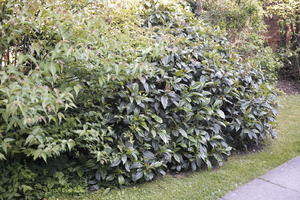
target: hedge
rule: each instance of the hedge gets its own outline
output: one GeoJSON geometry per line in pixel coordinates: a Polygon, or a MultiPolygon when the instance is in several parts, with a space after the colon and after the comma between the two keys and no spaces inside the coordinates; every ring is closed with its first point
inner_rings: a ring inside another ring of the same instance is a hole
{"type": "Polygon", "coordinates": [[[55,191],[71,193],[84,192],[86,188],[93,191],[103,187],[118,186],[147,181],[170,172],[193,171],[220,165],[233,150],[244,150],[260,145],[267,136],[275,136],[272,127],[276,114],[274,108],[276,104],[274,91],[265,81],[264,74],[259,67],[253,67],[234,51],[221,30],[197,20],[184,3],[176,3],[165,5],[147,1],[143,9],[139,7],[114,9],[106,7],[105,3],[82,1],[52,1],[46,2],[37,0],[30,4],[26,1],[1,1],[0,5],[3,11],[0,18],[1,34],[0,54],[11,54],[13,59],[5,59],[1,66],[0,93],[0,199],[36,199],[45,197],[55,191]],[[126,17],[122,16],[126,11],[126,17]]]}

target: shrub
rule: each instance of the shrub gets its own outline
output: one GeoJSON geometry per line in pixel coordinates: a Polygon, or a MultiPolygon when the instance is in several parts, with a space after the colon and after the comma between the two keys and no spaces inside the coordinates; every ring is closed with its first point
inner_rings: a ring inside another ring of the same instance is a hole
{"type": "Polygon", "coordinates": [[[248,1],[230,0],[222,1],[216,0],[212,1],[188,0],[189,4],[191,5],[191,9],[194,13],[198,13],[198,18],[226,30],[226,34],[235,50],[242,56],[245,63],[251,63],[252,68],[259,68],[263,71],[267,81],[272,84],[276,82],[278,72],[282,65],[280,57],[267,45],[265,38],[265,34],[267,30],[263,20],[265,16],[265,12],[262,8],[262,1],[248,1]]]}
{"type": "Polygon", "coordinates": [[[230,154],[232,149],[243,150],[261,143],[265,137],[274,135],[271,126],[275,116],[274,105],[274,94],[265,82],[264,75],[258,66],[254,68],[235,53],[221,31],[199,21],[188,12],[185,4],[175,4],[176,9],[172,9],[172,5],[148,6],[146,11],[135,7],[130,10],[124,9],[128,15],[124,18],[113,8],[106,8],[103,3],[84,1],[67,2],[51,1],[47,3],[37,0],[30,4],[25,1],[2,1],[0,5],[6,14],[1,20],[1,26],[8,24],[2,31],[1,51],[10,55],[15,52],[14,60],[6,58],[1,67],[0,104],[1,191],[0,199],[31,199],[43,197],[54,191],[74,193],[82,192],[84,186],[94,191],[103,186],[122,185],[151,180],[168,172],[195,170],[221,165],[224,158],[230,154]],[[169,21],[152,20],[156,12],[163,13],[169,16],[169,21]],[[15,33],[10,40],[6,36],[15,33]]]}
{"type": "Polygon", "coordinates": [[[284,78],[299,79],[300,73],[299,74],[300,64],[300,53],[299,55],[300,47],[300,16],[299,18],[300,10],[300,2],[295,0],[289,0],[281,1],[283,0],[277,1],[269,0],[265,2],[265,8],[267,17],[277,17],[280,29],[280,45],[277,50],[280,59],[285,66],[280,70],[280,74],[284,78]]]}
{"type": "Polygon", "coordinates": [[[226,29],[230,33],[239,34],[235,31],[240,31],[252,29],[256,29],[256,31],[260,31],[263,24],[262,18],[263,16],[263,11],[259,1],[251,1],[247,0],[243,1],[237,0],[209,0],[205,1],[199,0],[187,0],[191,6],[192,10],[202,18],[209,21],[214,25],[220,26],[222,29],[226,29]]]}

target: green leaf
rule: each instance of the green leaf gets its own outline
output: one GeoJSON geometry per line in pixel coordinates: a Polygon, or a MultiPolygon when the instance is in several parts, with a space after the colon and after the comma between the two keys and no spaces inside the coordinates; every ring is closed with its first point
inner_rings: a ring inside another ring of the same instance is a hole
{"type": "Polygon", "coordinates": [[[135,182],[142,178],[143,176],[143,172],[141,171],[139,171],[134,174],[133,175],[132,180],[135,182]]]}
{"type": "Polygon", "coordinates": [[[150,165],[151,168],[157,168],[162,166],[163,162],[161,161],[159,162],[155,162],[150,165]]]}
{"type": "Polygon", "coordinates": [[[215,136],[211,137],[211,140],[224,140],[222,136],[218,135],[213,135],[215,136]]]}
{"type": "Polygon", "coordinates": [[[80,90],[81,90],[81,86],[79,85],[77,85],[73,87],[75,92],[76,96],[78,95],[80,90]]]}
{"type": "Polygon", "coordinates": [[[79,177],[83,177],[84,173],[84,170],[81,168],[80,168],[76,170],[77,174],[79,177]]]}
{"type": "Polygon", "coordinates": [[[0,153],[0,160],[6,160],[6,158],[4,154],[0,153]]]}
{"type": "Polygon", "coordinates": [[[106,195],[110,192],[111,188],[106,188],[103,193],[103,195],[106,195]]]}
{"type": "Polygon", "coordinates": [[[69,139],[67,143],[67,145],[70,152],[71,150],[75,145],[75,141],[71,139],[69,139]]]}
{"type": "Polygon", "coordinates": [[[118,181],[120,185],[124,185],[125,184],[125,180],[123,176],[121,175],[118,176],[118,181]]]}
{"type": "Polygon", "coordinates": [[[30,135],[26,138],[25,145],[29,145],[30,146],[31,145],[33,140],[34,140],[35,136],[34,135],[30,135]]]}
{"type": "Polygon", "coordinates": [[[166,144],[170,143],[169,142],[169,138],[165,130],[162,130],[158,133],[160,137],[164,142],[166,144]]]}
{"type": "Polygon", "coordinates": [[[153,137],[154,138],[155,138],[157,134],[155,130],[154,131],[152,128],[151,133],[153,137]]]}
{"type": "Polygon", "coordinates": [[[210,161],[207,159],[206,158],[205,162],[207,166],[207,167],[210,171],[212,169],[212,165],[210,161]]]}
{"type": "Polygon", "coordinates": [[[179,156],[175,153],[174,152],[173,156],[175,160],[179,163],[181,162],[181,160],[179,156]]]}
{"type": "Polygon", "coordinates": [[[178,130],[183,137],[188,138],[188,136],[185,130],[181,128],[178,129],[178,130]]]}
{"type": "Polygon", "coordinates": [[[171,59],[171,56],[167,56],[162,59],[162,64],[165,66],[167,66],[171,59]]]}
{"type": "Polygon", "coordinates": [[[57,70],[55,65],[54,64],[50,64],[49,63],[48,68],[52,76],[54,76],[55,75],[57,70]]]}
{"type": "Polygon", "coordinates": [[[123,155],[121,159],[123,164],[125,164],[127,160],[127,155],[123,155]]]}
{"type": "Polygon", "coordinates": [[[156,121],[159,123],[163,123],[162,117],[161,119],[159,116],[158,116],[154,114],[152,114],[151,117],[156,121]]]}
{"type": "Polygon", "coordinates": [[[145,151],[144,153],[143,151],[143,156],[148,159],[150,160],[155,159],[155,155],[151,152],[149,151],[145,151]]]}
{"type": "Polygon", "coordinates": [[[164,109],[166,109],[168,105],[168,97],[166,96],[162,96],[161,99],[161,103],[164,109]]]}
{"type": "Polygon", "coordinates": [[[45,162],[47,163],[47,154],[44,152],[43,151],[40,155],[45,162]]]}
{"type": "Polygon", "coordinates": [[[149,87],[148,83],[147,83],[145,78],[143,77],[141,77],[140,80],[143,85],[144,88],[147,93],[149,93],[150,90],[149,87]]]}
{"type": "Polygon", "coordinates": [[[225,119],[225,115],[223,111],[219,109],[218,108],[217,112],[219,116],[223,119],[225,119]]]}
{"type": "Polygon", "coordinates": [[[35,150],[33,153],[33,157],[34,155],[33,159],[35,160],[40,157],[40,150],[35,150]]]}
{"type": "Polygon", "coordinates": [[[121,160],[117,158],[113,160],[110,166],[113,167],[114,167],[118,166],[121,162],[121,160]]]}

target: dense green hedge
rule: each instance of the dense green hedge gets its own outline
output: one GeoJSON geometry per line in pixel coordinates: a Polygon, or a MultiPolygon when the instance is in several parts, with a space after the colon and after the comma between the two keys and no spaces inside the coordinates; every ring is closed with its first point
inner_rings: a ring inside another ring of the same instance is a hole
{"type": "Polygon", "coordinates": [[[1,31],[0,54],[9,54],[11,59],[5,58],[1,66],[0,97],[0,199],[31,199],[44,197],[55,191],[73,193],[85,192],[85,188],[96,190],[103,186],[124,185],[136,182],[148,181],[169,172],[195,170],[217,166],[234,150],[244,150],[260,144],[267,136],[274,136],[272,124],[276,115],[275,107],[275,94],[265,80],[261,67],[244,60],[239,54],[235,53],[223,32],[197,20],[184,2],[165,5],[149,1],[130,8],[120,4],[118,8],[104,3],[83,1],[37,1],[0,1],[3,12],[0,17],[1,31]]]}

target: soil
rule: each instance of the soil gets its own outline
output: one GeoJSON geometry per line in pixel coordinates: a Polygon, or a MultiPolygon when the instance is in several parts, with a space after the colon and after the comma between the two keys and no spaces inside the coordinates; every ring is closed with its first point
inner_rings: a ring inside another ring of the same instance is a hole
{"type": "Polygon", "coordinates": [[[300,83],[299,81],[291,80],[280,80],[278,83],[278,88],[284,91],[286,94],[291,95],[296,94],[300,94],[300,83]]]}

